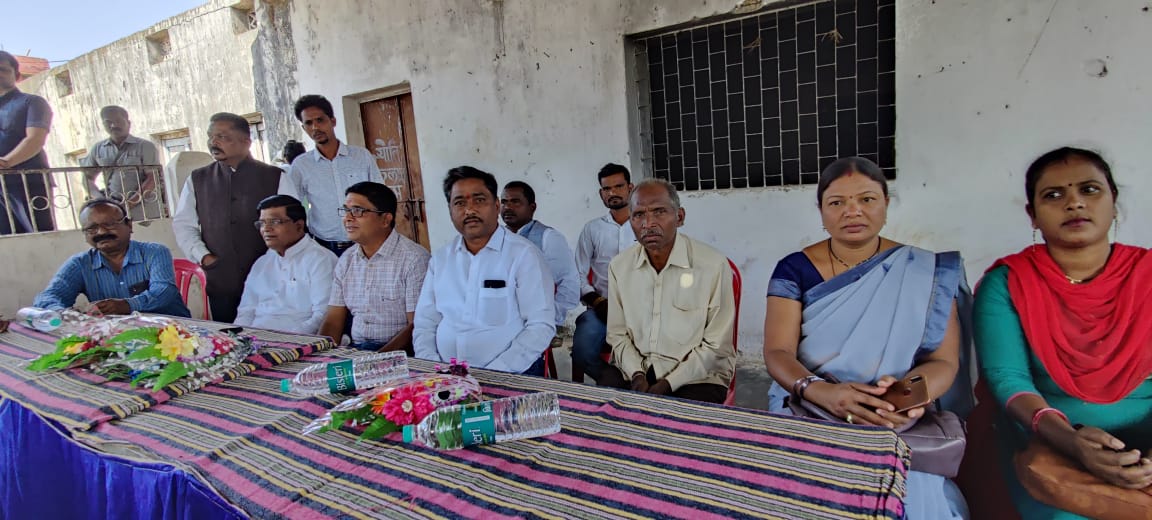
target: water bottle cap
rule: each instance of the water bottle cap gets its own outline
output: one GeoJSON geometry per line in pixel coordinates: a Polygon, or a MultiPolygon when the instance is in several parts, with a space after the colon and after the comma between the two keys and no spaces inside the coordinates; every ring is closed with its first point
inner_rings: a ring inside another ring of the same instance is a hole
{"type": "Polygon", "coordinates": [[[49,322],[50,325],[54,327],[60,327],[62,324],[62,319],[60,318],[52,318],[49,322]]]}
{"type": "Polygon", "coordinates": [[[289,393],[291,388],[291,380],[286,379],[282,379],[280,383],[280,390],[285,393],[289,393]]]}
{"type": "Polygon", "coordinates": [[[413,442],[414,428],[412,425],[405,425],[402,429],[403,441],[407,443],[413,442]]]}

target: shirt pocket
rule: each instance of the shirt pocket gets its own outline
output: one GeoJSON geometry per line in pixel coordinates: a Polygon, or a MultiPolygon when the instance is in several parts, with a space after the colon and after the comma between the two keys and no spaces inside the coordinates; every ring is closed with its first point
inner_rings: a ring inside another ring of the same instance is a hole
{"type": "Polygon", "coordinates": [[[397,306],[402,307],[404,306],[404,288],[397,284],[387,284],[381,292],[380,301],[384,309],[390,309],[397,306]]]}
{"type": "Polygon", "coordinates": [[[508,323],[511,315],[511,297],[512,293],[508,287],[502,287],[500,288],[481,288],[478,303],[479,308],[477,314],[482,324],[492,326],[500,326],[508,323]]]}
{"type": "Polygon", "coordinates": [[[671,305],[662,327],[667,331],[668,338],[682,344],[693,342],[698,338],[702,337],[707,315],[708,303],[705,294],[685,288],[677,287],[673,296],[671,305]]]}

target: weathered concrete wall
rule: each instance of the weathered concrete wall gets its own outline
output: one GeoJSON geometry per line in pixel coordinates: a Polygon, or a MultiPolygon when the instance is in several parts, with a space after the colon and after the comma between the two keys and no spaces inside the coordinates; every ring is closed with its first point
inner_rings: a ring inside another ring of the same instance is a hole
{"type": "MultiPolygon", "coordinates": [[[[583,222],[604,212],[596,195],[595,171],[606,162],[638,162],[629,147],[625,36],[713,17],[731,11],[738,1],[663,0],[538,2],[527,0],[414,0],[381,4],[346,0],[295,0],[292,18],[300,92],[321,93],[332,99],[409,82],[413,96],[433,247],[446,243],[454,234],[439,187],[442,174],[453,165],[470,164],[493,172],[503,182],[519,178],[532,183],[538,192],[540,219],[562,230],[574,242],[583,222]]],[[[1100,148],[1112,161],[1123,191],[1119,238],[1148,246],[1152,235],[1137,223],[1152,218],[1152,208],[1135,202],[1152,188],[1144,155],[1152,112],[1152,76],[1145,50],[1152,46],[1152,16],[1145,1],[1075,2],[1004,0],[997,2],[935,2],[931,0],[902,0],[897,3],[898,176],[886,236],[932,249],[959,249],[965,254],[971,282],[998,256],[1018,250],[1032,240],[1023,208],[1022,172],[1032,158],[1051,148],[1072,142],[1100,148]],[[1091,60],[1104,60],[1109,72],[1105,77],[1090,76],[1091,60]]],[[[759,352],[766,284],[777,259],[823,237],[811,186],[697,193],[685,196],[686,232],[720,247],[740,265],[744,275],[741,345],[745,352],[759,352]]]]}
{"type": "Polygon", "coordinates": [[[300,140],[301,130],[292,110],[295,99],[299,97],[296,78],[297,62],[292,37],[291,11],[293,6],[291,0],[262,0],[256,4],[260,30],[252,48],[254,86],[257,109],[263,114],[271,158],[276,157],[288,139],[300,140]]]}
{"type": "Polygon", "coordinates": [[[99,108],[112,104],[124,106],[130,113],[134,134],[145,139],[159,133],[188,129],[193,149],[206,151],[205,137],[210,115],[222,111],[246,114],[258,112],[254,94],[252,49],[258,30],[238,32],[232,6],[238,3],[233,0],[212,0],[203,5],[88,53],[20,84],[23,90],[44,96],[52,106],[55,116],[47,147],[52,166],[67,166],[65,154],[90,147],[97,140],[106,138],[99,117],[99,108]],[[150,64],[148,37],[167,30],[171,44],[171,52],[165,59],[150,64]],[[73,88],[72,95],[63,96],[54,77],[66,71],[70,75],[73,88]]]}

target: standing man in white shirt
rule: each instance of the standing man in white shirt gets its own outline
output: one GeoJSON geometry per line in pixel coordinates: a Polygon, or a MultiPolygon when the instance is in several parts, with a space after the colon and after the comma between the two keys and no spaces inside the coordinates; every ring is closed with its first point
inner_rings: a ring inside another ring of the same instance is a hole
{"type": "Polygon", "coordinates": [[[433,254],[416,310],[414,336],[415,357],[443,361],[456,358],[476,367],[541,376],[544,371],[543,355],[555,334],[554,282],[541,252],[528,240],[501,227],[498,222],[500,205],[497,196],[498,186],[493,175],[468,166],[460,166],[449,171],[444,181],[444,191],[449,204],[451,218],[460,236],[433,254]]]}
{"type": "Polygon", "coordinates": [[[501,195],[501,217],[506,227],[511,231],[527,239],[541,251],[552,274],[555,286],[556,326],[563,326],[569,311],[579,304],[580,286],[572,251],[563,235],[557,230],[534,219],[534,215],[537,208],[535,191],[530,185],[522,181],[513,181],[506,184],[501,195]]]}
{"type": "Polygon", "coordinates": [[[600,186],[599,194],[603,203],[609,210],[608,214],[590,221],[585,225],[578,239],[575,261],[578,275],[582,284],[581,301],[589,308],[577,318],[573,338],[572,357],[574,378],[582,380],[582,372],[598,381],[606,365],[600,354],[607,350],[605,340],[607,332],[608,308],[608,270],[612,258],[635,243],[636,237],[629,223],[629,196],[633,188],[628,169],[622,165],[609,163],[599,171],[598,178],[600,186]]]}
{"type": "Polygon", "coordinates": [[[260,216],[257,207],[260,201],[277,193],[296,196],[296,191],[288,177],[278,168],[253,159],[250,153],[251,139],[249,122],[238,114],[218,113],[211,117],[208,133],[208,146],[215,163],[192,171],[182,190],[173,219],[173,229],[176,240],[188,259],[198,263],[205,269],[211,318],[217,322],[233,323],[243,291],[244,283],[253,264],[267,249],[262,236],[251,224],[260,216]]]}
{"type": "Polygon", "coordinates": [[[305,95],[297,100],[294,107],[295,114],[303,129],[315,143],[314,149],[299,156],[291,163],[291,177],[301,197],[308,203],[309,230],[319,244],[331,250],[338,256],[354,244],[344,229],[343,220],[337,212],[345,198],[345,190],[354,184],[367,181],[384,182],[374,156],[367,149],[342,143],[335,135],[336,120],[331,103],[321,95],[305,95]]]}
{"type": "Polygon", "coordinates": [[[286,195],[274,195],[263,200],[258,204],[259,219],[254,222],[269,250],[257,260],[248,276],[234,324],[295,333],[316,334],[328,308],[334,270],[337,260],[333,253],[319,245],[307,235],[306,210],[297,198],[286,195]]]}
{"type": "Polygon", "coordinates": [[[398,203],[396,194],[385,185],[373,182],[361,182],[348,187],[343,205],[339,210],[347,233],[357,245],[344,253],[337,264],[327,314],[320,332],[340,344],[345,330],[350,332],[353,347],[363,350],[381,351],[404,350],[411,352],[413,320],[430,258],[429,252],[395,230],[394,223],[398,203]],[[346,327],[347,319],[352,319],[351,328],[346,327]]]}

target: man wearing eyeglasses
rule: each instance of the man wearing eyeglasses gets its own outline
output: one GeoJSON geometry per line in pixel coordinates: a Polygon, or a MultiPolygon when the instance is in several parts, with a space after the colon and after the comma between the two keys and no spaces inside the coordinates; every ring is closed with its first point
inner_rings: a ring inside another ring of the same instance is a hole
{"type": "Polygon", "coordinates": [[[268,250],[263,239],[251,223],[258,218],[257,206],[260,201],[275,194],[296,195],[296,190],[288,177],[278,168],[253,159],[250,153],[251,140],[250,125],[244,117],[230,113],[217,113],[211,117],[208,133],[208,148],[216,162],[192,171],[182,190],[173,219],[173,229],[176,240],[188,259],[200,263],[206,274],[211,319],[218,322],[231,323],[235,320],[245,281],[253,263],[268,250]]]}
{"type": "Polygon", "coordinates": [[[333,272],[338,257],[306,235],[307,227],[306,209],[297,198],[286,195],[275,195],[261,201],[257,208],[260,212],[259,219],[254,222],[269,250],[257,260],[248,276],[234,324],[295,333],[316,334],[326,313],[331,291],[333,272]]]}
{"type": "Polygon", "coordinates": [[[319,333],[340,344],[347,321],[351,317],[351,346],[363,350],[381,351],[406,350],[411,354],[412,328],[414,314],[431,255],[424,248],[394,230],[397,201],[395,193],[385,185],[373,182],[359,182],[346,189],[344,202],[337,212],[342,217],[344,230],[355,245],[341,256],[335,268],[329,307],[319,333]]]}
{"type": "Polygon", "coordinates": [[[190,312],[183,302],[175,281],[172,257],[167,247],[162,244],[132,241],[132,224],[122,204],[109,199],[95,199],[89,201],[81,208],[80,217],[83,234],[92,249],[75,255],[65,262],[44,291],[35,297],[34,306],[49,309],[64,309],[74,305],[78,295],[83,294],[99,312],[108,315],[125,315],[134,312],[154,313],[182,317],[190,317],[190,312]]]}

